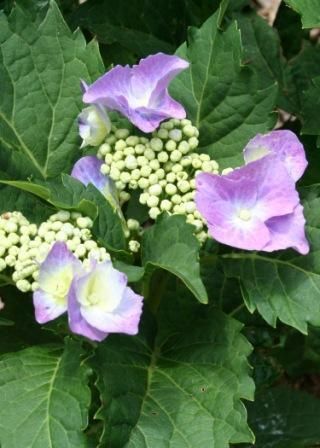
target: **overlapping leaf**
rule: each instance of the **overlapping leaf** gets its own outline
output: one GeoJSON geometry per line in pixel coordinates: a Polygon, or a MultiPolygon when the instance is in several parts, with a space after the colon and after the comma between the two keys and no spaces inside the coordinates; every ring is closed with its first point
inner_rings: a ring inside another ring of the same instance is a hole
{"type": "Polygon", "coordinates": [[[87,387],[87,369],[80,364],[81,349],[78,343],[69,341],[63,352],[60,348],[40,346],[5,355],[0,358],[0,442],[2,448],[21,448],[21,446],[36,448],[50,447],[55,448],[84,448],[88,446],[85,438],[81,431],[86,427],[88,407],[90,402],[89,391],[87,387]]]}
{"type": "Polygon", "coordinates": [[[239,31],[235,22],[230,25],[225,32],[220,30],[222,11],[218,11],[205,22],[200,29],[192,28],[189,34],[188,43],[181,46],[176,53],[190,62],[190,67],[182,73],[173,82],[171,88],[172,93],[186,108],[190,118],[200,131],[200,150],[206,151],[224,167],[229,166],[235,166],[243,162],[241,154],[243,148],[249,139],[259,132],[265,132],[274,126],[274,117],[271,113],[273,109],[277,93],[277,86],[272,82],[266,85],[265,78],[261,81],[260,74],[248,67],[241,67],[242,50],[239,31]]]}
{"type": "Polygon", "coordinates": [[[172,273],[181,279],[185,284],[193,293],[200,302],[207,303],[208,299],[206,290],[200,277],[199,252],[200,245],[193,233],[193,226],[186,223],[185,217],[178,215],[171,215],[163,214],[153,226],[144,233],[142,243],[142,262],[146,269],[150,269],[162,268],[172,273]]]}
{"type": "Polygon", "coordinates": [[[302,16],[302,24],[304,28],[311,28],[320,26],[320,3],[316,0],[285,0],[288,6],[292,8],[302,16]]]}
{"type": "Polygon", "coordinates": [[[86,45],[85,39],[79,31],[72,34],[66,25],[55,3],[50,1],[49,6],[41,9],[41,14],[35,14],[26,7],[16,6],[8,18],[2,13],[0,17],[0,73],[2,93],[0,100],[0,140],[5,148],[19,153],[19,168],[25,166],[24,178],[33,175],[44,178],[56,176],[63,171],[68,172],[77,154],[79,143],[76,126],[76,118],[81,107],[81,93],[79,83],[80,77],[88,81],[100,75],[103,69],[96,42],[86,45]]]}
{"type": "Polygon", "coordinates": [[[181,448],[200,447],[227,448],[230,443],[238,443],[252,440],[252,435],[246,424],[246,413],[240,398],[252,399],[253,385],[248,375],[248,366],[246,358],[250,352],[250,345],[240,333],[241,325],[215,309],[198,304],[186,294],[186,289],[184,293],[176,291],[162,298],[158,319],[158,330],[154,320],[145,313],[138,337],[110,336],[98,349],[93,364],[99,375],[98,384],[103,404],[98,416],[104,420],[104,431],[101,446],[136,448],[181,448]]]}

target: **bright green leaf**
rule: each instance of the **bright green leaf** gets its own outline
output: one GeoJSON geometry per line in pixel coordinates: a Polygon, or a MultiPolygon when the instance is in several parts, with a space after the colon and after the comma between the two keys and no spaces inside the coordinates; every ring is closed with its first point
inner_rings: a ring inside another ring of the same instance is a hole
{"type": "Polygon", "coordinates": [[[81,431],[85,428],[87,424],[90,396],[87,384],[88,370],[80,364],[81,348],[78,342],[68,341],[64,351],[56,347],[40,346],[5,355],[0,358],[0,442],[2,448],[19,448],[23,447],[42,448],[46,447],[59,448],[87,448],[87,442],[81,431]]]}
{"type": "Polygon", "coordinates": [[[25,162],[25,177],[35,173],[41,178],[53,177],[64,171],[68,171],[76,157],[79,146],[76,118],[81,108],[80,78],[90,81],[100,75],[103,69],[96,42],[87,45],[83,36],[79,30],[72,34],[66,25],[56,5],[52,0],[47,10],[42,8],[41,14],[32,14],[27,7],[16,6],[8,18],[2,13],[0,17],[0,74],[2,93],[0,100],[0,139],[4,147],[13,151],[19,151],[21,163],[25,162]]]}
{"type": "Polygon", "coordinates": [[[249,139],[259,132],[265,132],[273,128],[275,116],[271,115],[275,102],[278,89],[274,83],[266,85],[265,81],[261,81],[259,74],[241,64],[242,54],[240,35],[237,25],[234,21],[225,31],[221,31],[219,27],[220,16],[218,11],[204,23],[200,29],[192,28],[189,34],[188,44],[183,44],[176,53],[190,62],[190,67],[179,75],[173,82],[170,89],[174,97],[186,107],[188,116],[199,129],[200,133],[200,150],[208,152],[215,159],[219,161],[222,167],[233,166],[243,163],[242,150],[249,139]]]}
{"type": "Polygon", "coordinates": [[[181,279],[201,303],[207,303],[208,299],[207,293],[200,276],[199,253],[200,245],[193,233],[193,226],[186,223],[185,217],[178,215],[174,215],[162,214],[155,224],[144,232],[141,245],[142,257],[142,262],[146,269],[151,269],[162,268],[172,273],[181,279]]]}
{"type": "Polygon", "coordinates": [[[162,298],[158,316],[158,328],[146,309],[138,337],[112,335],[99,346],[93,363],[98,375],[98,387],[102,396],[103,405],[98,415],[104,422],[105,427],[100,447],[124,448],[191,448],[200,447],[226,448],[232,443],[252,441],[252,434],[246,424],[246,412],[240,398],[252,399],[253,384],[249,376],[249,367],[246,358],[251,350],[247,341],[240,333],[241,325],[214,308],[198,304],[184,291],[180,296],[177,291],[162,298]]]}
{"type": "Polygon", "coordinates": [[[302,16],[302,22],[303,28],[312,28],[320,26],[320,2],[317,0],[285,0],[288,6],[289,6],[297,12],[302,16]]]}

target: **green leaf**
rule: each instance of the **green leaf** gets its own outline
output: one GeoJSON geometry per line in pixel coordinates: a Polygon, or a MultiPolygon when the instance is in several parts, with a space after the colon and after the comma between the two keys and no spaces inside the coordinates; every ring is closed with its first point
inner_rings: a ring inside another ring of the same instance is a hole
{"type": "Polygon", "coordinates": [[[69,170],[77,154],[79,145],[76,118],[81,108],[80,78],[90,81],[100,75],[103,69],[96,42],[87,45],[81,32],[77,31],[73,34],[68,29],[55,3],[51,1],[48,8],[42,8],[40,13],[30,12],[28,7],[16,6],[9,17],[0,14],[0,73],[2,92],[0,103],[0,125],[1,135],[0,140],[5,148],[19,153],[19,166],[24,163],[26,168],[25,177],[34,174],[42,178],[52,177],[69,170]]]}
{"type": "Polygon", "coordinates": [[[174,97],[186,107],[188,116],[199,129],[200,133],[200,150],[208,152],[214,159],[218,160],[222,167],[233,166],[243,163],[242,150],[249,139],[259,132],[265,132],[271,129],[275,122],[275,117],[271,113],[274,106],[278,88],[274,83],[268,85],[260,80],[260,76],[248,67],[242,67],[241,61],[242,53],[240,34],[235,21],[224,31],[220,31],[220,10],[204,23],[200,29],[192,28],[189,33],[188,44],[183,44],[176,53],[190,62],[190,67],[179,75],[173,82],[170,89],[174,97]]]}
{"type": "Polygon", "coordinates": [[[243,13],[235,15],[241,32],[241,36],[243,47],[243,57],[248,67],[253,67],[255,71],[258,75],[262,86],[266,88],[272,84],[278,83],[279,87],[279,94],[277,102],[280,107],[287,111],[293,109],[292,100],[292,79],[288,76],[288,72],[285,59],[282,55],[282,49],[277,31],[268,24],[266,20],[254,13],[246,14],[243,13]]]}
{"type": "Polygon", "coordinates": [[[302,22],[303,28],[312,28],[320,26],[320,4],[318,0],[285,0],[288,6],[289,6],[297,12],[302,16],[302,22]]]}
{"type": "Polygon", "coordinates": [[[81,365],[80,361],[81,351],[80,343],[69,340],[63,352],[59,347],[41,346],[30,348],[19,352],[3,355],[0,359],[0,442],[2,448],[19,448],[23,447],[42,448],[46,447],[59,448],[83,448],[87,447],[86,439],[81,431],[85,428],[87,424],[90,395],[87,385],[88,369],[81,365]]]}
{"type": "Polygon", "coordinates": [[[310,87],[304,92],[302,96],[302,117],[303,123],[302,132],[306,134],[316,135],[320,135],[320,116],[319,118],[320,110],[320,100],[319,96],[320,92],[320,75],[312,80],[310,87]]]}
{"type": "Polygon", "coordinates": [[[320,444],[320,429],[319,425],[320,405],[320,400],[306,393],[285,387],[277,387],[256,395],[255,403],[248,403],[249,422],[256,436],[255,448],[301,448],[314,446],[320,444]]]}
{"type": "Polygon", "coordinates": [[[226,448],[232,443],[252,441],[252,434],[246,424],[246,412],[240,398],[252,399],[253,383],[248,375],[249,367],[246,358],[251,350],[249,344],[240,332],[242,326],[216,309],[198,304],[188,295],[185,289],[183,293],[176,291],[163,297],[158,314],[158,328],[146,309],[138,336],[111,335],[104,343],[99,345],[93,364],[98,374],[98,387],[100,391],[103,405],[97,417],[104,420],[105,427],[100,446],[116,448],[172,448],[203,447],[226,448]]]}
{"type": "Polygon", "coordinates": [[[308,322],[318,327],[320,323],[320,303],[319,299],[320,285],[320,266],[319,262],[320,240],[320,220],[318,211],[320,206],[320,186],[305,189],[305,199],[304,203],[308,237],[311,247],[310,254],[302,256],[293,251],[281,251],[271,254],[248,252],[242,253],[236,252],[222,255],[222,260],[227,276],[239,278],[244,299],[248,308],[252,312],[257,309],[262,316],[270,325],[275,326],[277,319],[307,334],[308,322]]]}
{"type": "Polygon", "coordinates": [[[200,245],[193,233],[193,226],[186,223],[185,217],[178,215],[170,215],[163,213],[154,225],[144,232],[141,245],[142,259],[142,263],[149,272],[157,268],[165,269],[180,278],[200,302],[207,303],[208,299],[207,293],[200,276],[199,253],[200,245]]]}

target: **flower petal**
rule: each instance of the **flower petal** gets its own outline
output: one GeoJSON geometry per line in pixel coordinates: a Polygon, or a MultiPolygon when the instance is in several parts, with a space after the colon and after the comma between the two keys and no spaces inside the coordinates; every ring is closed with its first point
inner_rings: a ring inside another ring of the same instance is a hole
{"type": "Polygon", "coordinates": [[[139,64],[132,67],[126,66],[117,66],[108,72],[88,87],[83,96],[84,103],[93,103],[103,105],[112,110],[116,110],[125,116],[140,129],[145,132],[151,132],[156,129],[163,120],[171,117],[178,118],[184,118],[186,114],[183,106],[178,103],[171,98],[168,93],[168,86],[171,80],[179,73],[188,67],[188,63],[182,59],[176,56],[159,53],[141,60],[139,64]]]}
{"type": "Polygon", "coordinates": [[[206,173],[199,174],[196,179],[197,190],[196,195],[196,204],[198,209],[207,222],[210,234],[218,241],[235,247],[250,250],[262,250],[270,243],[272,236],[266,222],[272,218],[287,215],[293,212],[299,203],[299,196],[295,189],[295,184],[283,164],[279,162],[278,158],[271,154],[263,158],[235,170],[228,175],[222,176],[206,173]]]}
{"type": "Polygon", "coordinates": [[[305,155],[304,147],[294,133],[288,130],[276,130],[264,135],[263,134],[259,134],[249,141],[244,150],[244,155],[245,163],[249,163],[271,153],[275,155],[283,162],[294,181],[299,180],[303,174],[308,164],[305,155]]]}
{"type": "Polygon", "coordinates": [[[82,110],[78,117],[79,133],[83,141],[81,147],[82,148],[89,145],[92,146],[97,146],[101,144],[111,129],[111,123],[107,113],[103,107],[99,105],[92,105],[82,110]]]}
{"type": "Polygon", "coordinates": [[[138,326],[142,310],[142,297],[136,294],[127,285],[127,279],[125,275],[113,268],[111,262],[105,262],[101,263],[92,263],[90,271],[76,277],[73,281],[69,296],[69,310],[70,328],[74,331],[82,334],[90,338],[94,337],[97,338],[100,332],[101,336],[116,332],[131,334],[136,334],[138,330],[138,326]],[[94,336],[93,331],[99,331],[94,336]]]}
{"type": "Polygon", "coordinates": [[[76,162],[71,172],[71,176],[75,178],[81,182],[86,186],[91,183],[93,185],[102,193],[111,204],[115,208],[120,211],[120,206],[117,195],[117,191],[114,183],[112,179],[107,176],[102,174],[100,170],[103,163],[101,160],[94,156],[84,156],[76,162]]]}
{"type": "Polygon", "coordinates": [[[87,322],[82,316],[80,310],[79,304],[77,300],[76,292],[75,283],[73,282],[70,288],[68,299],[68,314],[69,326],[72,332],[83,336],[95,341],[101,341],[105,339],[108,335],[108,333],[100,331],[95,328],[90,326],[87,322]]]}
{"type": "Polygon", "coordinates": [[[303,255],[305,255],[310,251],[309,243],[305,235],[305,224],[306,222],[303,213],[303,207],[299,204],[291,214],[270,219],[266,223],[271,235],[271,241],[262,249],[269,252],[282,249],[286,249],[291,247],[303,255]]]}
{"type": "Polygon", "coordinates": [[[39,282],[39,289],[35,291],[33,297],[36,319],[40,323],[44,323],[56,318],[67,310],[67,296],[74,274],[81,269],[81,263],[68,249],[65,243],[61,242],[56,242],[52,247],[45,260],[40,266],[38,282],[39,282]]]}

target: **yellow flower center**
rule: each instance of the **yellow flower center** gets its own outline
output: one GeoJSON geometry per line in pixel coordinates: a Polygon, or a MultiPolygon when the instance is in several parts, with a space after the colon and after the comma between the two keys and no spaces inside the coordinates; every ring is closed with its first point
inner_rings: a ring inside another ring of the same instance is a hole
{"type": "Polygon", "coordinates": [[[247,209],[241,209],[238,213],[238,217],[243,221],[248,221],[250,220],[252,216],[250,211],[247,209]]]}

